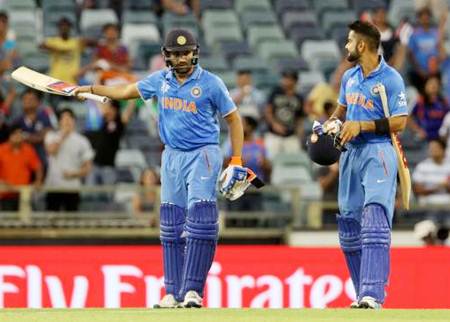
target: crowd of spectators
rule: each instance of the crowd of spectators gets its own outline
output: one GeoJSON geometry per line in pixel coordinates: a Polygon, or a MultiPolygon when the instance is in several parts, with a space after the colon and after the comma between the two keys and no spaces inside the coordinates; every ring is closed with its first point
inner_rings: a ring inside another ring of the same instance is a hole
{"type": "MultiPolygon", "coordinates": [[[[61,97],[52,96],[45,99],[36,91],[28,89],[18,93],[7,76],[8,72],[20,63],[20,55],[14,39],[14,32],[8,28],[8,14],[0,12],[0,127],[0,140],[6,144],[2,149],[20,152],[26,174],[19,181],[8,182],[10,176],[7,157],[1,160],[0,181],[5,184],[41,184],[72,189],[84,184],[93,185],[112,185],[116,183],[115,158],[129,121],[143,114],[139,103],[112,102],[104,105],[85,102],[87,117],[85,125],[78,123],[76,113],[67,108],[71,102],[61,97]],[[13,101],[19,101],[20,113],[12,113],[13,101]],[[32,146],[38,160],[29,150],[32,146]],[[23,141],[16,140],[19,132],[23,141]]],[[[446,159],[445,146],[441,141],[450,142],[450,118],[448,101],[450,97],[450,59],[444,46],[447,8],[436,10],[436,4],[444,1],[434,1],[431,5],[417,0],[416,22],[401,20],[397,26],[388,24],[386,7],[380,6],[362,14],[360,18],[370,20],[380,29],[382,42],[380,50],[386,61],[401,72],[417,94],[417,100],[411,103],[410,129],[419,141],[430,143],[430,158],[420,163],[414,171],[415,192],[419,200],[438,194],[448,194],[443,182],[427,182],[433,178],[423,171],[445,172],[450,162],[446,159]]],[[[327,81],[318,83],[310,90],[304,92],[301,80],[302,71],[287,67],[281,71],[278,87],[261,89],[256,86],[252,72],[246,69],[236,70],[236,88],[230,88],[230,94],[243,116],[245,135],[243,161],[255,170],[265,181],[270,182],[272,164],[279,153],[302,153],[313,120],[326,120],[335,108],[341,77],[344,71],[352,66],[346,59],[343,51],[343,59],[327,81]]],[[[66,16],[57,21],[58,35],[44,39],[39,47],[48,54],[51,76],[68,82],[80,84],[114,84],[136,81],[140,76],[134,73],[130,49],[121,41],[121,25],[109,23],[103,27],[101,39],[92,39],[76,36],[74,23],[66,16]],[[83,63],[82,56],[91,52],[90,60],[83,63]]],[[[161,0],[156,2],[154,10],[159,15],[163,10],[182,15],[192,12],[201,20],[200,1],[161,0]]],[[[47,195],[47,210],[76,210],[79,206],[79,194],[72,192],[52,192],[47,195]]],[[[339,166],[333,165],[328,168],[319,169],[316,177],[323,192],[323,200],[335,199],[339,166]]],[[[132,206],[136,213],[153,208],[155,200],[152,192],[138,193],[133,199],[132,206]]],[[[143,187],[158,185],[157,164],[149,164],[152,168],[143,170],[140,182],[143,187]]],[[[238,208],[254,210],[260,197],[256,194],[241,201],[238,208]]],[[[156,54],[149,67],[153,70],[164,67],[162,57],[156,54]]],[[[96,8],[96,1],[79,1],[82,8],[96,8]]],[[[110,0],[111,8],[117,8],[120,1],[110,0]]],[[[147,102],[144,108],[151,109],[155,103],[147,102]]],[[[229,151],[225,142],[224,151],[229,151]]],[[[122,13],[117,9],[119,18],[122,13]]]]}

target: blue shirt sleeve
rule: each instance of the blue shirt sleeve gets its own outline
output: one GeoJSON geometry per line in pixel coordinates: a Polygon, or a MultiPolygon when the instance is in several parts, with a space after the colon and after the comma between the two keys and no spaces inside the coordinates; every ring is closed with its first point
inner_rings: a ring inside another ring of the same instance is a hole
{"type": "Polygon", "coordinates": [[[219,77],[215,76],[215,81],[211,87],[211,99],[214,106],[220,113],[224,117],[232,112],[237,109],[237,108],[232,99],[225,85],[219,77]]]}
{"type": "Polygon", "coordinates": [[[137,82],[137,86],[138,90],[139,91],[141,96],[145,101],[155,96],[160,85],[160,81],[162,73],[161,71],[157,71],[157,72],[151,74],[147,77],[137,82]]]}
{"type": "Polygon", "coordinates": [[[339,90],[338,104],[345,106],[347,106],[346,99],[346,91],[345,93],[346,84],[348,80],[348,71],[344,73],[341,79],[340,92],[339,90]]]}
{"type": "Polygon", "coordinates": [[[408,115],[408,111],[406,94],[404,82],[401,76],[396,72],[389,78],[388,85],[386,89],[387,92],[389,108],[391,116],[408,115]]]}

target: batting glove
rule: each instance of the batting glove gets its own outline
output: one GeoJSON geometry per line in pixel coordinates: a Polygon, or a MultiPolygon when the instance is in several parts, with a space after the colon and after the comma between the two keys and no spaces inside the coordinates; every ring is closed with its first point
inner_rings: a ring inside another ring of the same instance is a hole
{"type": "Polygon", "coordinates": [[[242,162],[240,157],[232,157],[230,163],[226,169],[222,173],[219,180],[219,192],[223,195],[229,199],[231,197],[230,193],[235,189],[234,191],[246,181],[247,175],[247,169],[242,166],[242,162]]]}

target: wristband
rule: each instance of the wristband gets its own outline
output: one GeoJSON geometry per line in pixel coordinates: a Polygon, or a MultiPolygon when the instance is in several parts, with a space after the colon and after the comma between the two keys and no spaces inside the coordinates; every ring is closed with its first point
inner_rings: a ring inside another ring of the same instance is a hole
{"type": "Polygon", "coordinates": [[[229,164],[230,165],[242,166],[242,160],[240,156],[232,156],[230,161],[229,164]]]}
{"type": "Polygon", "coordinates": [[[380,135],[388,135],[390,134],[390,130],[389,121],[387,118],[383,118],[381,119],[377,119],[373,122],[375,122],[375,134],[380,135]]]}

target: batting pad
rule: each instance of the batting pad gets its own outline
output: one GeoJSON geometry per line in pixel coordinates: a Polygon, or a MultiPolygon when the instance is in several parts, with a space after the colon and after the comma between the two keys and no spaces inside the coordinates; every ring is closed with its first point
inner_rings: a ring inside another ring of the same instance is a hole
{"type": "Polygon", "coordinates": [[[358,299],[360,284],[361,253],[362,248],[361,241],[361,227],[358,221],[354,219],[350,218],[346,218],[339,215],[338,214],[337,218],[339,234],[339,239],[341,248],[344,253],[346,260],[347,265],[355,290],[358,299]]]}
{"type": "Polygon", "coordinates": [[[185,238],[181,238],[184,228],[186,211],[185,209],[172,204],[163,203],[160,207],[160,237],[163,248],[164,274],[164,281],[166,290],[166,294],[173,294],[176,298],[180,289],[183,269],[185,245],[186,245],[185,238]]]}
{"type": "Polygon", "coordinates": [[[185,229],[187,236],[187,240],[186,255],[183,273],[183,281],[180,293],[180,297],[184,297],[185,293],[191,290],[195,291],[201,296],[203,296],[203,289],[206,281],[207,275],[213,260],[215,252],[218,236],[218,212],[216,202],[202,201],[194,204],[188,211],[185,229]]]}
{"type": "Polygon", "coordinates": [[[385,286],[388,280],[390,265],[390,244],[391,238],[389,224],[385,210],[381,205],[375,204],[368,204],[363,211],[361,224],[362,252],[360,297],[369,296],[375,298],[378,303],[384,303],[385,291],[385,286]]]}

